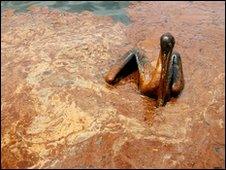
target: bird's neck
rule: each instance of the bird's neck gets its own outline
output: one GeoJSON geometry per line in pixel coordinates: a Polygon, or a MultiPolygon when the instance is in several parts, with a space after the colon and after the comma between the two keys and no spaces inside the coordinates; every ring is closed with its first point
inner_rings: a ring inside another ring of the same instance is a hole
{"type": "Polygon", "coordinates": [[[162,72],[162,68],[164,63],[163,62],[163,52],[160,50],[159,56],[157,62],[156,68],[158,72],[162,72]]]}

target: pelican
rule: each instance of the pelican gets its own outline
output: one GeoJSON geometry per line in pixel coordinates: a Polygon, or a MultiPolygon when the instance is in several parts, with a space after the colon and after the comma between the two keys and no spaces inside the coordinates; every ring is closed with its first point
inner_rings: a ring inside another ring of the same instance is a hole
{"type": "Polygon", "coordinates": [[[156,63],[156,66],[154,67],[150,65],[150,61],[148,61],[146,55],[144,51],[138,48],[134,48],[130,50],[125,54],[114,64],[105,77],[105,81],[112,85],[118,82],[123,76],[127,72],[131,73],[132,70],[138,69],[139,75],[139,89],[142,94],[148,96],[157,98],[157,107],[164,106],[171,96],[178,96],[184,88],[184,79],[182,65],[181,57],[179,53],[173,51],[174,46],[175,44],[175,40],[173,36],[169,33],[164,33],[160,38],[160,49],[159,56],[156,63]]]}

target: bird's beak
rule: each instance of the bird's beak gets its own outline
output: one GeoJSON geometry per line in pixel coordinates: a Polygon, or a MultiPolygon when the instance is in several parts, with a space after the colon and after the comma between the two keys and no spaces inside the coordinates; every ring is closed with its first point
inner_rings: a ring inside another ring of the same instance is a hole
{"type": "Polygon", "coordinates": [[[172,50],[171,50],[167,53],[163,53],[162,56],[163,54],[162,59],[162,74],[165,74],[162,76],[166,77],[166,74],[168,70],[169,61],[170,57],[172,54],[172,50]]]}
{"type": "Polygon", "coordinates": [[[168,93],[169,82],[170,80],[168,79],[169,69],[170,56],[172,55],[172,49],[170,50],[166,53],[162,52],[161,57],[162,57],[162,61],[161,76],[159,87],[158,98],[158,104],[156,105],[160,106],[163,106],[165,102],[167,93],[168,93]]]}

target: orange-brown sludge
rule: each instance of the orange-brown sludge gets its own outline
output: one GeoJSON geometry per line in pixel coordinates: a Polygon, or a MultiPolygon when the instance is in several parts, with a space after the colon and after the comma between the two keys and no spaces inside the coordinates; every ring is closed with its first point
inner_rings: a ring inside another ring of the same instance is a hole
{"type": "Polygon", "coordinates": [[[53,11],[43,8],[34,8],[26,13],[14,13],[9,10],[3,13],[1,29],[2,35],[1,39],[2,69],[1,76],[2,80],[1,117],[2,129],[1,134],[2,168],[9,168],[205,168],[224,167],[224,153],[225,149],[224,134],[225,127],[224,114],[224,81],[225,77],[224,68],[224,31],[225,27],[224,16],[224,2],[142,2],[136,3],[132,2],[127,11],[133,23],[128,26],[118,23],[114,23],[110,17],[99,17],[87,12],[81,14],[53,11]],[[159,50],[159,37],[165,32],[171,32],[176,39],[175,50],[181,53],[185,82],[185,87],[180,97],[176,99],[171,99],[166,106],[158,109],[154,108],[155,100],[141,95],[137,87],[137,76],[136,72],[121,81],[114,87],[106,84],[103,77],[117,58],[135,45],[143,49],[148,53],[150,60],[157,59],[159,50]],[[156,48],[148,49],[151,43],[156,48]],[[147,41],[150,37],[154,41],[147,41]]]}

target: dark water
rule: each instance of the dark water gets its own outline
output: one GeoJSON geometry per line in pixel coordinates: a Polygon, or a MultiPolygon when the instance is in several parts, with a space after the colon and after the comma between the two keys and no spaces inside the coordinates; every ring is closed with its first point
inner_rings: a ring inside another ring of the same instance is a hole
{"type": "Polygon", "coordinates": [[[5,2],[1,2],[1,11],[7,8],[11,8],[16,10],[18,12],[22,12],[27,11],[30,6],[42,6],[47,7],[51,9],[57,9],[65,11],[75,12],[90,11],[97,15],[108,16],[112,16],[115,21],[119,21],[127,25],[127,24],[131,23],[129,18],[124,10],[129,4],[129,1],[3,1],[5,2]]]}

